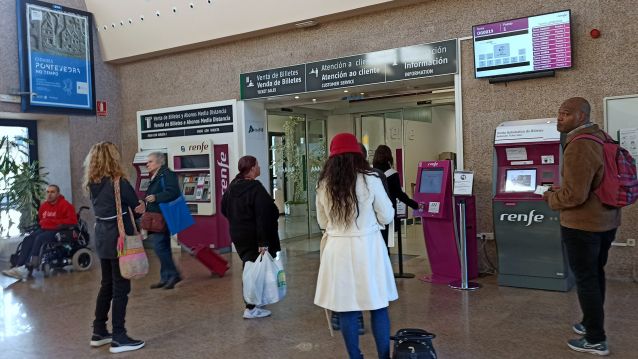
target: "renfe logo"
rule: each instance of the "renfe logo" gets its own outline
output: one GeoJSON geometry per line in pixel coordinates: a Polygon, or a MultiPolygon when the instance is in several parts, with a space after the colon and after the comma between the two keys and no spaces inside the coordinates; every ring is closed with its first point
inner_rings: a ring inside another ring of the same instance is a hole
{"type": "Polygon", "coordinates": [[[200,144],[192,145],[188,145],[188,150],[189,152],[194,151],[198,151],[201,153],[202,153],[208,150],[209,146],[209,144],[204,141],[200,144]]]}
{"type": "Polygon", "coordinates": [[[544,215],[540,214],[535,214],[535,210],[531,210],[528,214],[501,214],[500,219],[501,221],[518,222],[526,222],[526,226],[531,226],[532,222],[536,223],[540,223],[544,220],[544,215]]]}
{"type": "Polygon", "coordinates": [[[219,173],[221,189],[222,194],[227,190],[229,182],[229,168],[228,153],[224,151],[220,151],[219,156],[217,162],[218,167],[219,165],[219,173]]]}

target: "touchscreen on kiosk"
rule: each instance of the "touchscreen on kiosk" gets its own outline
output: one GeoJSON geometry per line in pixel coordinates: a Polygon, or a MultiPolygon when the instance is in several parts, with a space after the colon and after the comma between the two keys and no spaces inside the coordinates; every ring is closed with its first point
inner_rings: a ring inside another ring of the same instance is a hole
{"type": "Polygon", "coordinates": [[[536,169],[518,169],[514,170],[506,170],[505,192],[531,192],[535,191],[536,185],[536,169]]]}
{"type": "Polygon", "coordinates": [[[441,194],[442,188],[443,176],[444,172],[442,168],[438,168],[434,169],[422,169],[419,190],[420,193],[435,194],[441,194]]]}
{"type": "Polygon", "coordinates": [[[196,168],[209,168],[209,156],[205,154],[203,155],[191,155],[181,156],[181,169],[196,168]]]}

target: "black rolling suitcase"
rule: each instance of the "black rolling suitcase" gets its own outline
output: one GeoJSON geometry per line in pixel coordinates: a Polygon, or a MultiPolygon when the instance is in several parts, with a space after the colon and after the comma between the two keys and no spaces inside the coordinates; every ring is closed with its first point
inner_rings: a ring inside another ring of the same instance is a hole
{"type": "Polygon", "coordinates": [[[397,331],[395,335],[390,338],[394,341],[394,347],[392,359],[436,359],[437,357],[435,350],[432,344],[432,339],[434,339],[435,335],[424,330],[418,329],[405,328],[397,331]]]}

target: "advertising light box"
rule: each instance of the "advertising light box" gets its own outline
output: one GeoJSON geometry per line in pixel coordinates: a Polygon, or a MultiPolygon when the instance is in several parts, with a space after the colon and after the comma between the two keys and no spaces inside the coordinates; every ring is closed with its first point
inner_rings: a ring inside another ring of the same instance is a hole
{"type": "Polygon", "coordinates": [[[21,91],[25,94],[22,99],[22,110],[29,112],[51,112],[68,114],[95,115],[95,92],[92,43],[92,17],[90,13],[34,0],[17,0],[21,91]]]}
{"type": "Polygon", "coordinates": [[[475,78],[486,78],[567,68],[572,67],[571,48],[571,31],[570,10],[492,23],[473,26],[475,78]]]}

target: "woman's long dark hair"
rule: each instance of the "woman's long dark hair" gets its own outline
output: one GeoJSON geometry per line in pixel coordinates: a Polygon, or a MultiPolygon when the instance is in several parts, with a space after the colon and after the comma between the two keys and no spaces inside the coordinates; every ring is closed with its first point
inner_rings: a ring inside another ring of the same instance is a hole
{"type": "Polygon", "coordinates": [[[318,182],[320,186],[324,186],[330,202],[330,211],[329,215],[333,218],[334,222],[348,228],[354,218],[358,218],[359,210],[356,193],[356,183],[358,174],[374,174],[366,160],[361,153],[345,153],[328,158],[320,174],[318,182]]]}
{"type": "Polygon", "coordinates": [[[391,149],[385,145],[379,145],[375,151],[373,159],[373,167],[379,169],[383,171],[387,171],[389,169],[393,166],[393,158],[391,149]]]}

